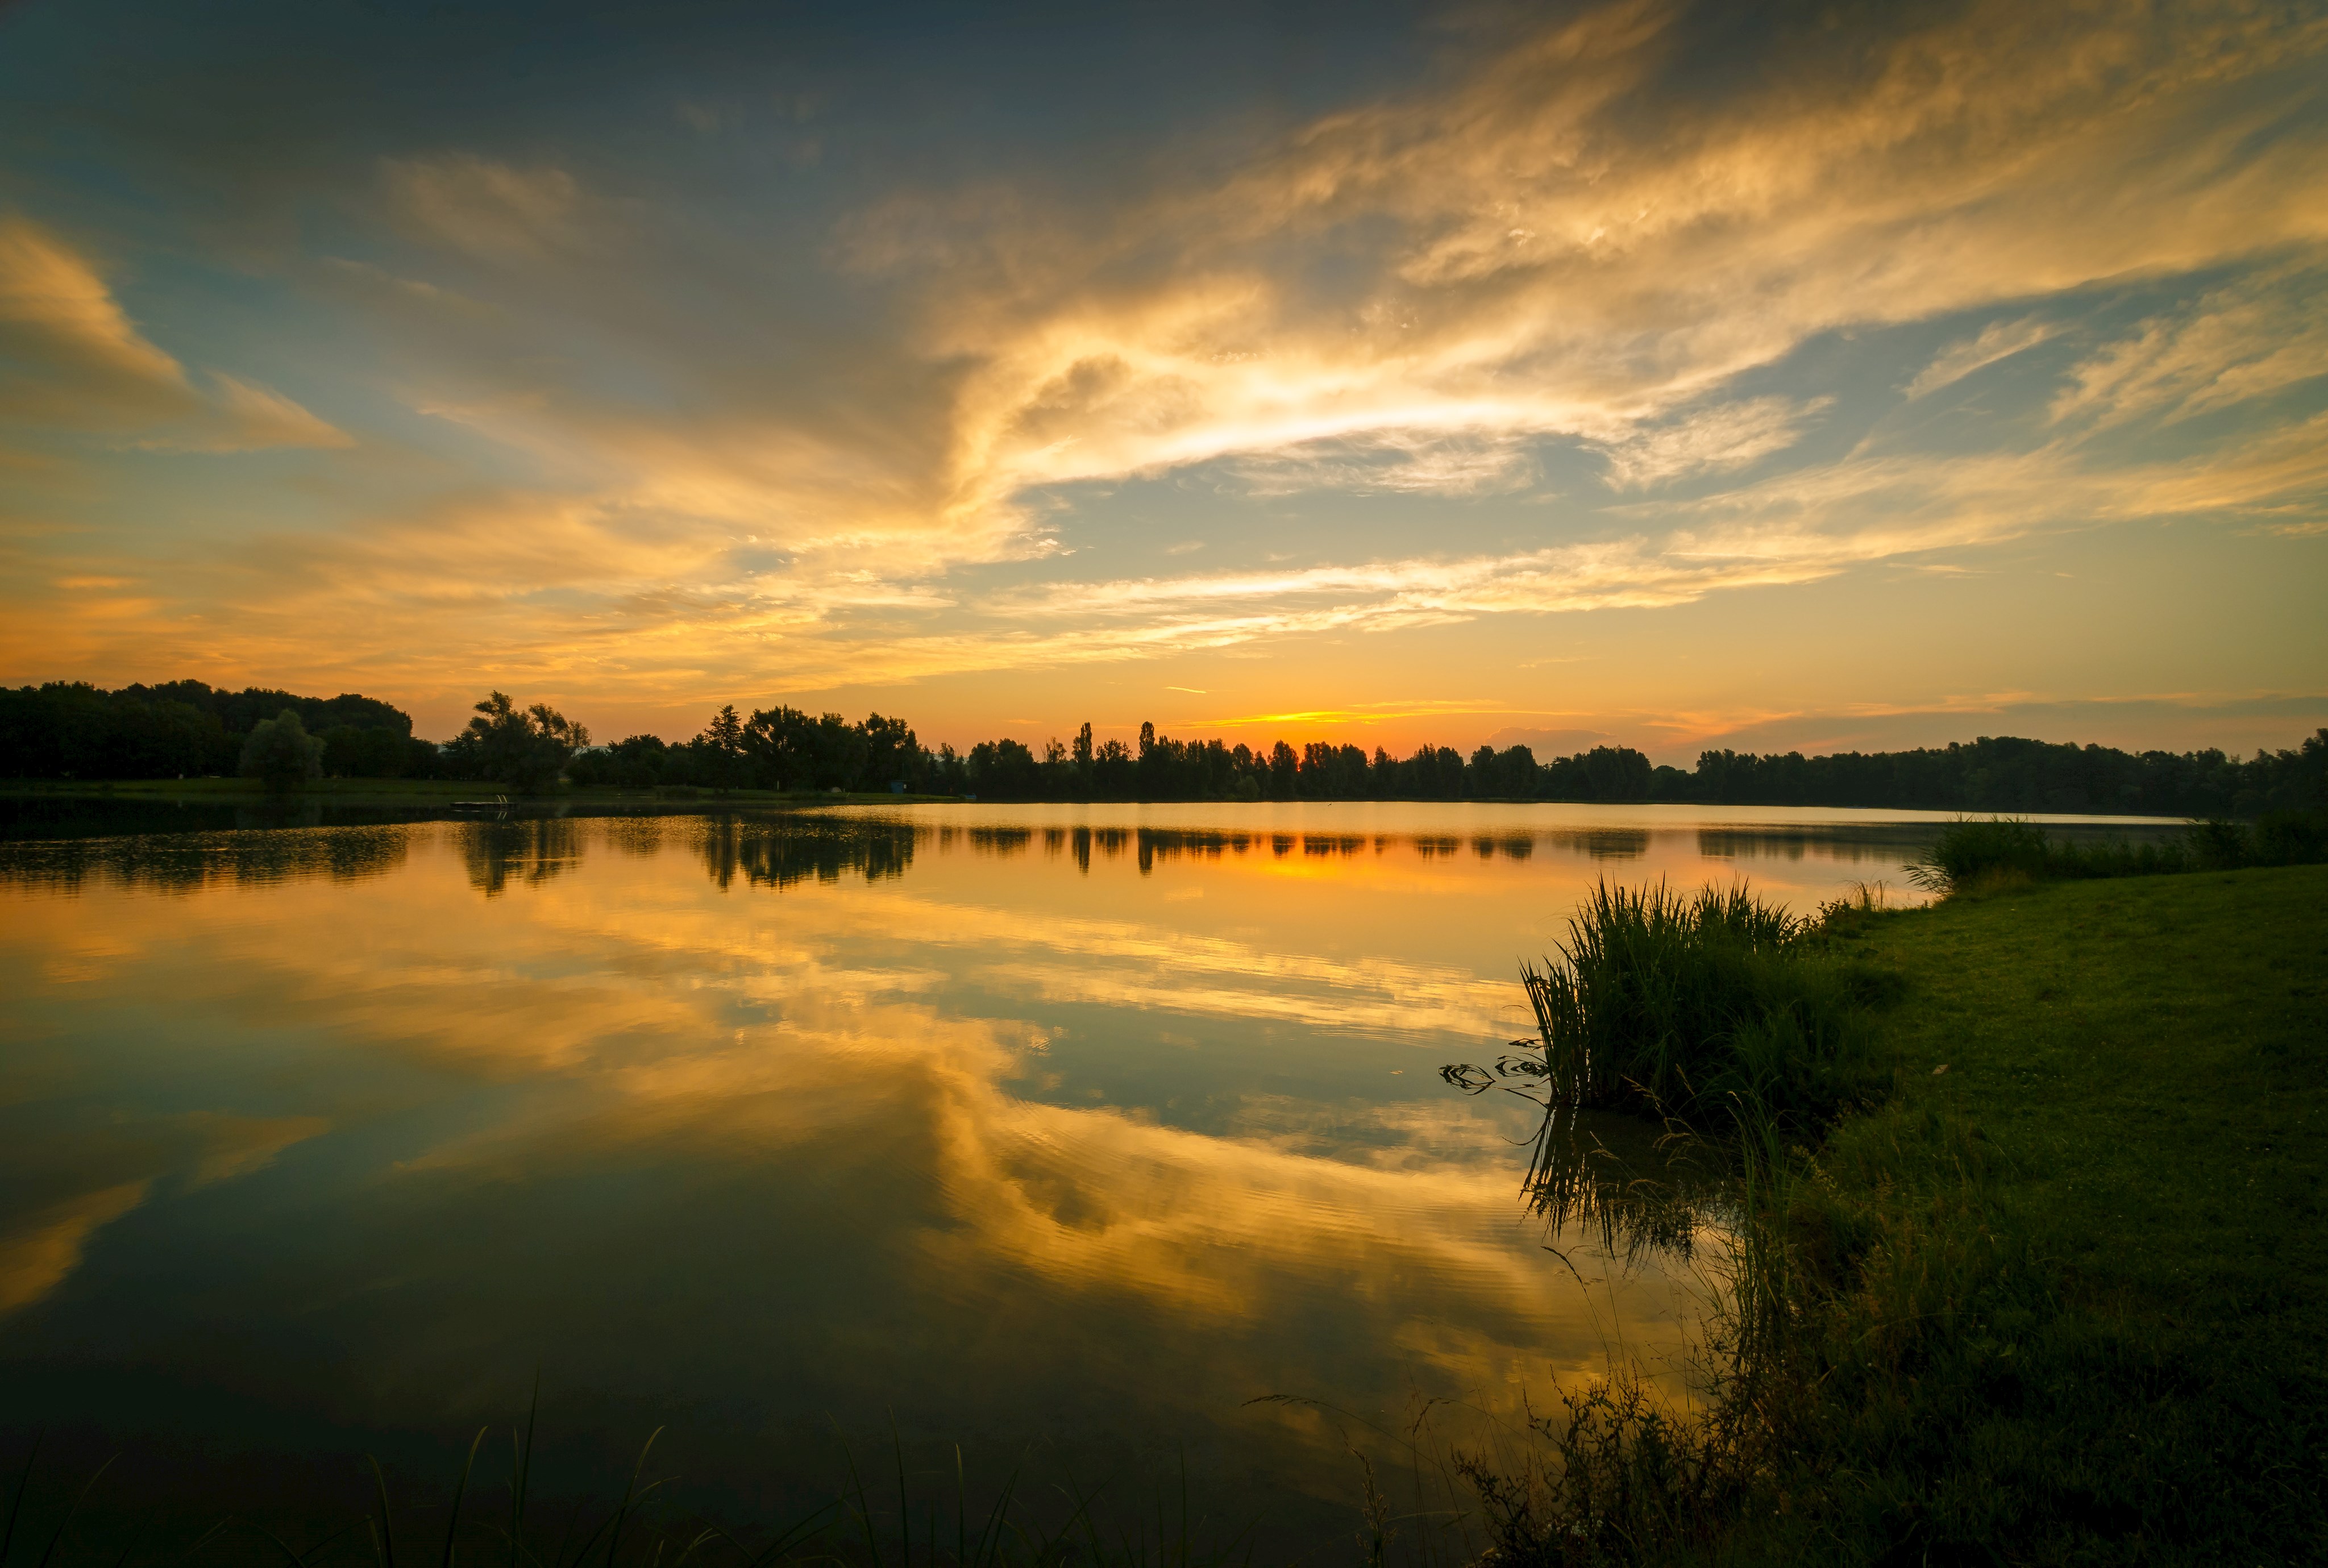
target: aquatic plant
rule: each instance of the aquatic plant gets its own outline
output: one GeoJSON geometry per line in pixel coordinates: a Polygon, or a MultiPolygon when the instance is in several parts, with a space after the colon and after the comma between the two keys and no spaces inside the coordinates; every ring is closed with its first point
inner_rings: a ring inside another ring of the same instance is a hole
{"type": "Polygon", "coordinates": [[[1549,1108],[1617,1108],[1676,1119],[1702,1131],[1744,1110],[1788,1120],[1826,1117],[1868,1085],[1868,1056],[1863,1014],[1884,991],[1882,977],[1839,959],[1813,940],[1817,925],[1756,898],[1743,885],[1685,894],[1665,886],[1626,890],[1602,882],[1587,897],[1555,958],[1522,966],[1522,979],[1538,1026],[1536,1040],[1521,1040],[1490,1068],[1458,1063],[1441,1070],[1448,1081],[1474,1093],[1513,1080],[1549,1108]]]}

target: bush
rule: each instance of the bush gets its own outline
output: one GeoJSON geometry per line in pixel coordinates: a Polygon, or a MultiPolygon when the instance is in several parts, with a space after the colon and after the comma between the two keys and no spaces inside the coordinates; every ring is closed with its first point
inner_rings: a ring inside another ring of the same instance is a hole
{"type": "Polygon", "coordinates": [[[2248,850],[2249,863],[2273,865],[2318,863],[2328,859],[2328,812],[2267,813],[2257,822],[2248,850]]]}
{"type": "Polygon", "coordinates": [[[2019,819],[1993,818],[1985,820],[1961,819],[1948,826],[1924,856],[1902,868],[1909,879],[1917,886],[1942,894],[2004,871],[2034,878],[2044,874],[2050,844],[2042,829],[2019,819]]]}

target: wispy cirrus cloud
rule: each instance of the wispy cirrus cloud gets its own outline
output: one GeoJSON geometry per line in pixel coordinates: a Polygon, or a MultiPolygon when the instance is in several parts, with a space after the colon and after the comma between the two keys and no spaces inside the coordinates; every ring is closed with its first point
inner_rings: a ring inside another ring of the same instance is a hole
{"type": "Polygon", "coordinates": [[[385,159],[380,170],[390,211],[398,222],[422,238],[488,260],[535,262],[549,252],[579,243],[590,227],[589,202],[577,181],[569,172],[554,166],[521,169],[468,153],[446,157],[385,159]]]}
{"type": "Polygon", "coordinates": [[[1795,445],[1806,421],[1831,405],[1834,399],[1823,397],[1801,401],[1766,396],[1720,405],[1669,423],[1639,427],[1607,448],[1610,484],[1619,491],[1645,490],[1684,476],[1737,470],[1795,445]]]}
{"type": "Polygon", "coordinates": [[[1924,367],[1903,389],[1904,396],[1912,401],[1953,384],[1970,375],[2054,337],[2057,329],[2038,318],[2025,317],[2015,321],[1994,323],[1984,328],[1976,336],[1952,343],[1924,367]]]}
{"type": "Polygon", "coordinates": [[[2075,366],[2051,409],[2056,421],[2083,421],[2106,427],[2148,417],[2182,421],[2271,396],[2328,374],[2328,270],[2277,267],[2214,289],[2145,321],[2132,333],[2106,343],[2075,366]]]}
{"type": "MultiPolygon", "coordinates": [[[[2302,89],[2287,73],[2320,50],[2320,28],[2267,25],[2239,6],[2065,18],[1994,5],[1870,41],[1859,70],[1798,73],[1709,106],[1676,106],[1670,83],[1687,18],[1669,5],[1608,5],[1518,41],[1447,86],[1328,116],[1208,185],[1159,182],[1114,204],[1067,210],[1009,183],[895,195],[845,219],[828,253],[847,274],[890,292],[910,314],[909,352],[888,346],[829,382],[813,409],[756,399],[666,418],[550,380],[429,407],[580,474],[619,505],[759,522],[767,535],[809,551],[881,542],[916,551],[929,568],[1041,553],[1047,524],[1028,492],[1230,460],[1253,495],[1376,493],[1465,497],[1525,491],[1537,478],[1530,444],[1562,438],[1606,453],[1610,485],[1630,493],[1785,452],[1823,396],[1723,396],[1724,383],[1839,325],[1903,322],[2137,273],[2182,270],[2322,238],[2302,189],[2328,174],[2328,148],[2275,119],[2302,89]],[[1318,287],[1306,264],[1330,256],[1339,280],[1318,287]]],[[[408,236],[512,277],[567,321],[620,337],[659,327],[665,352],[688,353],[693,329],[618,281],[669,261],[650,203],[594,191],[567,169],[455,154],[384,163],[385,212],[408,236]]],[[[2034,343],[2026,313],[1929,363],[1909,384],[1918,395],[2034,343]]],[[[728,374],[708,342],[694,364],[657,368],[710,385],[728,374]]],[[[523,334],[491,352],[522,363],[523,334]]]]}
{"type": "Polygon", "coordinates": [[[240,634],[257,659],[302,659],[308,626],[328,614],[347,626],[335,651],[352,667],[398,658],[411,679],[457,690],[481,669],[556,687],[720,699],[730,671],[784,648],[784,669],[757,677],[764,692],[807,691],[847,681],[905,682],[987,671],[1102,664],[1269,644],[1291,637],[1387,634],[1491,616],[1676,606],[1745,587],[1807,584],[1879,561],[1936,559],[2048,530],[2090,530],[2129,520],[2207,515],[2278,530],[2299,525],[2328,481],[2328,449],[2314,421],[2206,458],[2129,466],[2089,466],[2075,441],[1982,457],[1877,455],[1785,474],[1684,501],[1643,501],[1613,514],[1633,532],[1535,549],[1141,577],[1055,579],[986,591],[835,561],[737,574],[726,531],[611,512],[593,502],[500,495],[350,540],[271,540],[229,561],[182,562],[166,574],[129,573],[52,631],[92,661],[181,640],[190,658],[209,634],[199,606],[223,598],[255,606],[240,634]]]}
{"type": "Polygon", "coordinates": [[[1616,484],[1633,488],[1685,470],[1689,455],[1779,450],[1778,405],[1706,399],[1723,381],[1843,324],[1901,322],[2140,271],[2179,270],[2322,237],[2316,210],[2295,192],[2328,174],[2328,148],[2301,133],[2250,143],[2300,89],[2281,72],[2320,48],[2320,29],[2275,29],[2240,7],[2069,17],[1992,5],[1883,41],[1868,68],[1727,99],[1718,109],[1676,108],[1651,132],[1633,117],[1663,87],[1679,14],[1660,6],[1620,4],[1543,33],[1447,92],[1332,116],[1211,190],[1168,191],[1099,223],[900,200],[858,219],[843,255],[867,268],[922,268],[932,337],[975,365],[955,409],[953,466],[961,502],[1001,503],[1022,486],[1142,472],[1233,455],[1298,453],[1320,442],[1404,444],[1563,434],[1610,446],[1616,484]],[[1328,291],[1288,287],[1282,258],[1305,243],[1333,249],[1356,280],[1328,291]],[[1650,435],[1673,409],[1704,399],[1697,415],[1650,435]],[[1353,250],[1344,237],[1361,222],[1383,238],[1353,250]],[[2243,111],[2229,96],[2238,80],[2255,94],[2243,111]]]}

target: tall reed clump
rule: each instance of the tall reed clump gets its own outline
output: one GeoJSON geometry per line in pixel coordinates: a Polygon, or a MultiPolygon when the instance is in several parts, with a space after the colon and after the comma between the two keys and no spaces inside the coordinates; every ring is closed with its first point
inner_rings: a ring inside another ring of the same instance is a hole
{"type": "Polygon", "coordinates": [[[1875,1103],[1890,1082],[1873,1047],[1874,1012],[1901,994],[1899,974],[1851,956],[1852,940],[1882,905],[1878,888],[1798,917],[1738,887],[1683,892],[1662,885],[1631,890],[1600,885],[1583,902],[1556,957],[1522,971],[1538,1027],[1535,1049],[1493,1065],[1445,1068],[1449,1080],[1475,1092],[1513,1076],[1547,1112],[1528,1181],[1540,1198],[1563,1169],[1554,1154],[1573,1138],[1575,1108],[1625,1110],[1665,1119],[1667,1144],[1696,1151],[1700,1173],[1726,1172],[1728,1238],[1702,1364],[1711,1381],[1700,1411],[1677,1413],[1628,1370],[1561,1392],[1559,1408],[1530,1419],[1540,1446],[1514,1459],[1458,1455],[1456,1468],[1473,1486],[1498,1568],[1686,1560],[1714,1550],[1745,1513],[1760,1506],[1792,1423],[1788,1384],[1807,1307],[1864,1243],[1826,1209],[1805,1152],[1846,1108],[1875,1103]]]}
{"type": "Polygon", "coordinates": [[[1663,886],[1629,890],[1603,884],[1587,897],[1555,961],[1523,966],[1523,979],[1538,1026],[1542,1059],[1535,1066],[1554,1105],[1636,1110],[1694,1123],[1718,1116],[1822,1120],[1873,1085],[1864,1011],[1886,990],[1882,976],[1835,957],[1816,941],[1816,924],[1767,905],[1741,886],[1687,894],[1663,886]]]}

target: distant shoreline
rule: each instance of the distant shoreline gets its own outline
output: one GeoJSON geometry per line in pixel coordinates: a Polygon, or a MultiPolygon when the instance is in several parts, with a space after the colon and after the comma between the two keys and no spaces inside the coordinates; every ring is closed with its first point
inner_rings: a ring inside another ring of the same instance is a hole
{"type": "MultiPolygon", "coordinates": [[[[1999,813],[1949,805],[1828,805],[1783,802],[1610,802],[1516,795],[1465,797],[1455,801],[1425,795],[1246,802],[1184,795],[1064,801],[894,792],[784,791],[683,785],[631,789],[567,784],[540,793],[507,795],[508,810],[533,810],[559,805],[634,805],[661,809],[699,807],[942,804],[1035,805],[1361,805],[1376,804],[1609,805],[1638,808],[1884,812],[1985,816],[1999,813]]],[[[287,803],[314,801],[347,805],[449,807],[501,793],[497,786],[471,780],[333,778],[271,794],[257,778],[208,777],[178,779],[67,780],[0,779],[0,799],[124,800],[152,803],[287,803]]],[[[2000,813],[2035,820],[2083,820],[2168,826],[2199,820],[2187,814],[2142,812],[2024,811],[2000,813]]]]}

